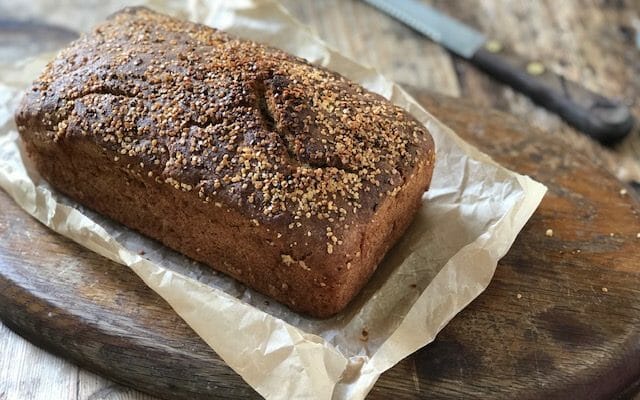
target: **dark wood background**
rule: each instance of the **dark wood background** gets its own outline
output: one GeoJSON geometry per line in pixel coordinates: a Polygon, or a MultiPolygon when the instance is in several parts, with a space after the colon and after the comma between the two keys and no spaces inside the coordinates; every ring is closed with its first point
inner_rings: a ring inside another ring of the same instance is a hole
{"type": "MultiPolygon", "coordinates": [[[[578,134],[553,115],[533,105],[528,99],[497,83],[409,29],[356,0],[332,0],[310,1],[284,0],[284,5],[298,18],[308,25],[333,46],[360,62],[374,66],[398,82],[470,100],[473,104],[498,108],[521,117],[510,124],[535,125],[556,136],[556,140],[546,143],[551,147],[540,151],[553,154],[574,153],[624,180],[640,180],[640,138],[637,127],[629,138],[612,150],[602,148],[578,134]]],[[[593,0],[554,1],[438,0],[434,4],[515,48],[531,58],[538,58],[555,69],[593,89],[628,102],[640,117],[640,78],[640,52],[635,42],[640,25],[640,0],[599,1],[593,0]]],[[[31,345],[0,325],[0,398],[52,398],[69,399],[86,398],[151,399],[147,395],[112,383],[31,345]]],[[[32,28],[17,33],[8,21],[14,16],[19,19],[38,17],[37,11],[8,0],[0,0],[0,62],[17,58],[46,47],[52,42],[68,40],[68,33],[61,30],[53,33],[32,28]]],[[[474,362],[455,356],[464,353],[457,340],[449,340],[447,336],[444,344],[422,353],[421,360],[442,359],[440,379],[447,379],[446,373],[464,372],[474,362]]],[[[597,284],[566,292],[578,300],[589,297],[615,303],[628,311],[638,310],[638,306],[625,303],[618,292],[607,298],[601,287],[615,288],[605,280],[603,285],[597,284]]],[[[562,327],[547,319],[548,328],[562,341],[580,340],[583,336],[576,332],[583,323],[570,320],[562,327]]],[[[535,376],[549,366],[553,353],[544,353],[548,356],[532,357],[531,364],[539,368],[520,372],[535,376]]],[[[513,303],[523,305],[519,300],[531,301],[515,280],[504,288],[524,295],[521,299],[512,298],[513,303]]],[[[492,296],[490,292],[470,306],[482,309],[492,296]]],[[[550,289],[557,290],[559,285],[551,275],[542,277],[550,289]]],[[[452,325],[474,332],[473,321],[467,325],[457,318],[452,325]]],[[[450,381],[442,393],[456,394],[456,379],[450,381]]],[[[400,376],[411,373],[413,367],[405,363],[397,370],[400,376]]],[[[553,261],[561,257],[576,256],[570,252],[563,255],[559,252],[547,259],[553,261]]],[[[543,230],[553,220],[542,220],[534,229],[543,230]]],[[[565,362],[573,357],[570,348],[561,354],[565,362]]],[[[615,242],[621,238],[607,239],[604,230],[602,240],[615,242]]],[[[620,320],[620,316],[613,312],[610,321],[620,320]]],[[[509,260],[530,264],[527,259],[510,260],[509,260]]],[[[484,362],[487,354],[477,355],[484,362]]],[[[568,211],[560,207],[557,214],[568,211]]],[[[10,223],[5,219],[2,230],[10,223]]],[[[602,206],[609,201],[602,198],[602,206]]]]}

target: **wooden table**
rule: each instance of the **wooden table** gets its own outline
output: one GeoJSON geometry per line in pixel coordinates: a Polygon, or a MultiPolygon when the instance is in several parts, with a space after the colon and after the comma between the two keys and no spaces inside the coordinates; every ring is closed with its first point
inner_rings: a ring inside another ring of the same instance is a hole
{"type": "MultiPolygon", "coordinates": [[[[564,136],[568,149],[584,152],[623,179],[640,180],[640,138],[637,130],[613,151],[603,149],[573,131],[553,115],[532,105],[526,98],[491,80],[462,61],[452,57],[438,46],[422,38],[400,24],[357,1],[331,0],[308,2],[285,0],[285,4],[297,18],[306,23],[332,45],[360,62],[374,66],[396,81],[470,99],[480,105],[493,107],[516,114],[530,123],[564,136]]],[[[533,57],[539,57],[568,76],[606,94],[623,98],[631,104],[636,116],[640,115],[640,104],[637,100],[640,93],[640,50],[635,47],[633,26],[640,30],[640,1],[603,1],[527,2],[470,0],[455,2],[435,1],[440,7],[533,57]]],[[[35,347],[0,325],[0,399],[151,399],[151,397],[107,381],[35,347]]],[[[12,15],[11,10],[3,12],[8,6],[0,1],[0,15],[12,15]]]]}

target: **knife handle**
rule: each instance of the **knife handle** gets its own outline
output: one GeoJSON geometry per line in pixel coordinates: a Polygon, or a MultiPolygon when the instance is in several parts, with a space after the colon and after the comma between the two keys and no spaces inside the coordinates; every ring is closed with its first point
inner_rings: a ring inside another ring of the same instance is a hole
{"type": "Polygon", "coordinates": [[[591,91],[576,83],[556,74],[539,62],[524,60],[514,53],[505,51],[499,43],[494,41],[488,41],[485,46],[476,51],[470,60],[475,65],[497,79],[511,86],[529,97],[538,104],[558,114],[568,123],[603,144],[610,145],[624,138],[630,131],[635,121],[628,107],[591,91]]]}

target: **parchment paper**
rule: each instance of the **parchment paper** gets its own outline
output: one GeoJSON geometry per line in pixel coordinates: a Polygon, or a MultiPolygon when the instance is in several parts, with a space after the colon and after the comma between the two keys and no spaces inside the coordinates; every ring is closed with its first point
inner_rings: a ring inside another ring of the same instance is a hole
{"type": "MultiPolygon", "coordinates": [[[[24,153],[13,120],[13,113],[23,90],[53,56],[49,54],[30,60],[0,67],[0,185],[30,214],[56,231],[114,261],[128,266],[150,287],[166,300],[181,317],[249,384],[262,395],[271,399],[307,398],[330,399],[359,399],[365,396],[381,373],[426,344],[461,310],[485,289],[493,276],[498,259],[504,255],[543,197],[547,188],[529,178],[505,169],[464,141],[425,110],[400,88],[370,68],[363,67],[334,51],[297,22],[279,5],[270,1],[210,1],[184,2],[146,1],[153,8],[220,28],[239,36],[275,46],[341,73],[405,108],[428,128],[436,142],[437,160],[431,188],[423,197],[423,205],[408,231],[379,268],[372,280],[346,311],[328,320],[315,320],[298,315],[235,282],[80,206],[56,193],[34,171],[24,153]]],[[[124,3],[89,7],[70,3],[65,5],[49,0],[33,1],[48,20],[86,31],[81,14],[89,15],[85,20],[93,22],[120,8],[124,3]]]]}

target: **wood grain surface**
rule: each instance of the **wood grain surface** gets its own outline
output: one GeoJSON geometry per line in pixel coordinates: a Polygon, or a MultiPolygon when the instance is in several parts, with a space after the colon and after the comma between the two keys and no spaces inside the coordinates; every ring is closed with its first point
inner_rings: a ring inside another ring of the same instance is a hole
{"type": "MultiPolygon", "coordinates": [[[[384,374],[372,391],[370,398],[432,398],[469,397],[492,398],[607,399],[634,390],[640,378],[640,273],[637,262],[640,257],[640,203],[629,193],[620,195],[621,185],[614,177],[580,154],[568,152],[555,137],[528,127],[515,118],[446,97],[416,92],[421,102],[464,137],[507,166],[535,177],[549,186],[550,192],[500,264],[490,287],[443,330],[434,342],[384,374]]],[[[117,382],[166,399],[243,398],[258,396],[215,355],[157,295],[143,285],[131,271],[92,253],[39,225],[2,194],[0,224],[0,316],[6,325],[34,343],[117,382]]]]}
{"type": "MultiPolygon", "coordinates": [[[[637,127],[632,135],[612,151],[602,148],[576,133],[552,114],[533,105],[528,99],[497,83],[399,23],[356,0],[324,0],[312,1],[282,0],[286,7],[330,44],[358,61],[374,66],[392,79],[454,96],[461,96],[479,105],[494,107],[517,115],[529,124],[537,126],[554,135],[554,152],[584,153],[586,159],[624,180],[639,178],[640,140],[637,127]]],[[[539,57],[555,69],[593,89],[628,102],[639,118],[640,52],[633,41],[640,30],[640,0],[569,0],[565,1],[481,0],[450,1],[436,0],[432,3],[531,57],[539,57]]],[[[153,397],[113,383],[33,346],[0,324],[0,399],[149,399],[153,397]]],[[[4,21],[47,21],[60,25],[87,25],[102,18],[101,12],[117,5],[87,3],[77,0],[42,0],[49,5],[74,4],[75,9],[93,12],[90,19],[43,13],[30,1],[19,6],[12,0],[0,0],[0,62],[13,61],[26,55],[60,46],[69,37],[62,31],[47,34],[39,30],[31,34],[24,30],[7,29],[4,21]]],[[[451,362],[436,354],[440,364],[437,369],[462,374],[474,359],[467,360],[461,356],[451,362]]],[[[584,302],[589,302],[588,291],[596,303],[604,293],[596,281],[586,293],[567,289],[567,295],[580,296],[584,302]]],[[[514,283],[512,289],[516,290],[514,304],[519,305],[528,300],[526,287],[514,283]]],[[[455,390],[456,378],[451,375],[448,381],[450,397],[466,397],[455,390]]],[[[31,251],[37,237],[28,233],[21,237],[28,242],[21,251],[31,251]]],[[[10,205],[0,191],[0,216],[11,211],[10,205]]],[[[544,291],[566,289],[548,276],[544,282],[549,285],[544,291]]],[[[545,358],[532,351],[531,363],[540,368],[545,364],[545,358]]],[[[412,375],[415,368],[405,362],[395,369],[412,375]]],[[[481,358],[485,366],[491,367],[492,356],[485,352],[481,358]]],[[[533,383],[546,384],[536,373],[531,375],[533,383]]],[[[488,292],[470,307],[480,307],[488,292]]],[[[507,339],[501,353],[510,351],[511,343],[507,339]]],[[[68,267],[61,258],[56,265],[62,270],[68,267]]],[[[377,386],[385,386],[388,378],[383,378],[377,386]]],[[[634,308],[638,305],[626,304],[621,309],[634,308]]],[[[473,323],[466,329],[477,333],[473,323]]],[[[0,224],[3,233],[7,228],[3,220],[0,224]]],[[[15,257],[20,261],[23,255],[16,252],[15,257]]],[[[418,379],[412,385],[425,383],[418,379]]],[[[408,391],[400,391],[406,399],[408,391]]],[[[615,258],[604,265],[616,263],[615,258]]],[[[519,318],[515,309],[513,318],[519,318]]]]}

